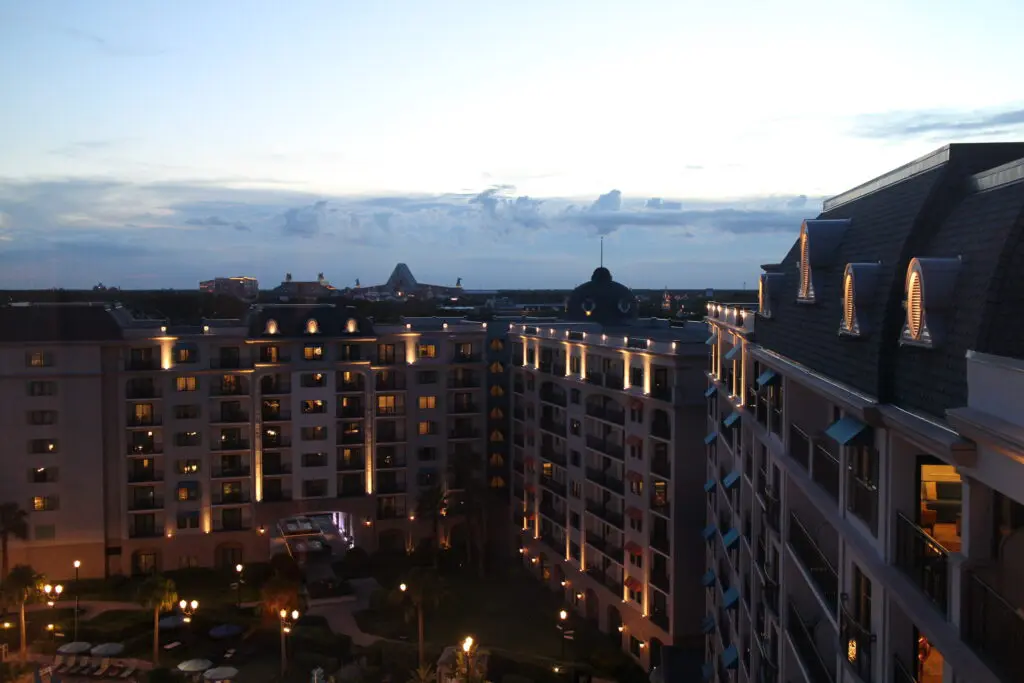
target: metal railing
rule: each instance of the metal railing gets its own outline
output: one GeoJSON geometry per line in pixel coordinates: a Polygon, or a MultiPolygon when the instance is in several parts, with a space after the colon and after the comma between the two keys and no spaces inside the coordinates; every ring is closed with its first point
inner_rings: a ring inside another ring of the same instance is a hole
{"type": "Polygon", "coordinates": [[[794,647],[807,673],[811,683],[835,683],[836,679],[834,661],[832,666],[828,665],[818,650],[813,637],[813,628],[801,616],[794,604],[790,603],[788,609],[788,631],[794,647]]]}
{"type": "Polygon", "coordinates": [[[840,612],[840,644],[845,648],[845,659],[863,683],[870,683],[874,680],[872,663],[873,647],[877,637],[842,605],[840,612]]]}
{"type": "Polygon", "coordinates": [[[962,639],[1009,681],[1024,681],[1024,615],[991,586],[971,571],[964,571],[960,625],[962,639]]]}
{"type": "Polygon", "coordinates": [[[813,480],[827,492],[834,500],[838,501],[840,481],[840,462],[822,443],[816,443],[813,449],[813,460],[811,470],[813,480]]]}
{"type": "Polygon", "coordinates": [[[924,593],[944,615],[948,615],[949,581],[949,562],[948,553],[938,542],[902,513],[896,513],[896,566],[904,572],[924,593]]]}
{"type": "Polygon", "coordinates": [[[798,558],[808,571],[811,576],[813,582],[834,615],[838,602],[838,573],[806,528],[799,520],[795,513],[790,512],[789,544],[798,558]]]}
{"type": "Polygon", "coordinates": [[[809,470],[810,442],[808,435],[795,424],[790,424],[790,432],[789,453],[792,458],[806,470],[809,470]]]}
{"type": "Polygon", "coordinates": [[[867,525],[873,534],[877,535],[878,505],[878,489],[876,484],[857,477],[852,470],[848,470],[847,477],[847,508],[867,525]]]}

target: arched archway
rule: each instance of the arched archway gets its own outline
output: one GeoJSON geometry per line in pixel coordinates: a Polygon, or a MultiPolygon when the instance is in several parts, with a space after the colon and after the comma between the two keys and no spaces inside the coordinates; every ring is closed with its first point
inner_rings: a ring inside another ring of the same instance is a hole
{"type": "Polygon", "coordinates": [[[624,424],[625,420],[625,409],[613,398],[609,396],[600,394],[592,394],[587,397],[585,407],[587,415],[618,424],[624,424]]]}
{"type": "Polygon", "coordinates": [[[235,566],[244,562],[243,546],[238,543],[221,543],[215,549],[215,566],[220,569],[234,571],[235,566]]]}
{"type": "Polygon", "coordinates": [[[662,666],[663,644],[658,638],[652,638],[649,642],[649,658],[648,669],[651,669],[662,666]]]}
{"type": "Polygon", "coordinates": [[[132,553],[131,560],[131,573],[134,575],[146,575],[155,573],[161,571],[162,567],[161,560],[161,555],[159,551],[155,549],[141,549],[132,553]]]}
{"type": "Polygon", "coordinates": [[[587,619],[597,626],[599,626],[599,614],[600,606],[598,597],[596,593],[593,589],[588,588],[585,592],[584,597],[584,610],[587,619]]]}
{"type": "Polygon", "coordinates": [[[623,625],[623,621],[620,612],[616,606],[610,604],[606,609],[607,617],[607,632],[613,639],[617,639],[621,642],[621,635],[622,631],[620,630],[623,625]]]}
{"type": "Polygon", "coordinates": [[[380,532],[378,538],[378,550],[388,552],[405,552],[405,535],[403,531],[398,529],[388,529],[380,532]]]}

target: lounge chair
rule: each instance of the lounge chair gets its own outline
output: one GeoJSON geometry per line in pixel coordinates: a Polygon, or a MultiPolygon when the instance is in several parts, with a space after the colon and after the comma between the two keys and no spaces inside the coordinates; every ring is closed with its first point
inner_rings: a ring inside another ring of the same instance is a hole
{"type": "Polygon", "coordinates": [[[96,660],[86,658],[82,665],[73,672],[73,675],[80,676],[88,676],[99,667],[96,660]]]}
{"type": "Polygon", "coordinates": [[[136,667],[129,665],[119,676],[120,679],[126,679],[135,673],[136,667]]]}
{"type": "Polygon", "coordinates": [[[78,675],[87,668],[88,668],[91,663],[88,657],[80,657],[77,661],[76,665],[68,669],[67,674],[70,675],[78,675]]]}
{"type": "Polygon", "coordinates": [[[104,677],[108,679],[117,678],[119,677],[121,672],[126,668],[126,662],[119,660],[114,660],[109,669],[105,672],[104,677]]]}
{"type": "Polygon", "coordinates": [[[63,664],[64,660],[64,656],[60,654],[56,654],[53,662],[51,666],[53,671],[57,671],[63,664]]]}
{"type": "Polygon", "coordinates": [[[98,668],[91,672],[91,675],[95,677],[100,677],[104,676],[110,667],[111,663],[109,658],[103,658],[100,663],[98,668]]]}
{"type": "Polygon", "coordinates": [[[59,668],[55,669],[56,672],[60,674],[65,674],[77,666],[77,657],[72,655],[73,656],[68,657],[59,668]]]}

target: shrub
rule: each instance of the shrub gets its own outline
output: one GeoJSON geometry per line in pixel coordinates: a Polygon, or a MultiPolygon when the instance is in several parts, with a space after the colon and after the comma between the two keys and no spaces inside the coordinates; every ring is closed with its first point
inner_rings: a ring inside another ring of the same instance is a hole
{"type": "Polygon", "coordinates": [[[148,675],[148,683],[174,683],[175,679],[175,674],[169,669],[165,667],[159,667],[150,671],[148,675]]]}

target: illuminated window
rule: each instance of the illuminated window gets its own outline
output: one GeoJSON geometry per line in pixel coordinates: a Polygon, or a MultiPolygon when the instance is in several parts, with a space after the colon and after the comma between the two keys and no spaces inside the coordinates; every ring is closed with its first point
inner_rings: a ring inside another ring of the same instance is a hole
{"type": "Polygon", "coordinates": [[[503,442],[504,440],[503,434],[498,430],[493,430],[490,436],[490,442],[503,442]]]}
{"type": "Polygon", "coordinates": [[[37,512],[48,511],[52,511],[58,509],[58,499],[54,496],[35,496],[32,500],[32,510],[37,512]]]}
{"type": "Polygon", "coordinates": [[[198,482],[180,482],[177,491],[177,500],[182,502],[198,500],[199,496],[199,487],[198,482]]]}
{"type": "Polygon", "coordinates": [[[498,338],[494,338],[490,344],[490,349],[493,351],[502,351],[504,347],[504,344],[502,340],[498,338]]]}
{"type": "Polygon", "coordinates": [[[399,415],[403,413],[404,404],[400,396],[392,395],[377,395],[377,415],[399,415]]]}
{"type": "Polygon", "coordinates": [[[496,407],[491,410],[490,415],[490,419],[501,419],[505,416],[503,412],[500,408],[496,407]]]}
{"type": "Polygon", "coordinates": [[[437,399],[436,396],[420,396],[418,400],[419,408],[422,409],[432,409],[436,408],[436,403],[437,399]]]}
{"type": "Polygon", "coordinates": [[[197,378],[194,376],[185,376],[176,378],[176,390],[179,392],[185,392],[196,391],[197,387],[197,378]]]}
{"type": "Polygon", "coordinates": [[[503,365],[499,362],[496,361],[490,365],[490,372],[494,374],[499,374],[504,372],[503,365]]]}
{"type": "Polygon", "coordinates": [[[797,300],[806,303],[814,303],[815,297],[810,260],[810,251],[809,238],[805,223],[801,229],[799,241],[799,286],[797,300]]]}
{"type": "Polygon", "coordinates": [[[31,352],[26,355],[26,365],[30,367],[47,367],[53,365],[52,353],[38,351],[36,352],[31,352]]]}
{"type": "Polygon", "coordinates": [[[279,329],[277,321],[273,319],[269,319],[266,323],[265,328],[265,334],[270,335],[275,335],[279,333],[279,329]]]}
{"type": "Polygon", "coordinates": [[[493,453],[490,458],[490,464],[495,467],[501,467],[504,463],[504,459],[502,455],[498,453],[493,453]]]}
{"type": "Polygon", "coordinates": [[[189,346],[180,345],[175,347],[174,352],[174,359],[176,363],[183,364],[193,363],[196,362],[197,356],[196,349],[189,346]]]}
{"type": "Polygon", "coordinates": [[[185,475],[198,473],[200,469],[199,461],[192,459],[186,459],[177,461],[177,470],[179,474],[185,475]]]}
{"type": "Polygon", "coordinates": [[[550,478],[553,474],[553,463],[546,461],[542,463],[541,471],[543,476],[550,478]]]}
{"type": "Polygon", "coordinates": [[[349,334],[354,334],[359,331],[358,326],[358,322],[353,318],[349,318],[346,323],[346,332],[349,334]]]}
{"type": "Polygon", "coordinates": [[[437,352],[435,344],[420,344],[418,347],[418,358],[436,358],[437,352]]]}
{"type": "Polygon", "coordinates": [[[436,433],[436,423],[432,421],[420,421],[418,424],[418,435],[431,435],[436,433]]]}
{"type": "Polygon", "coordinates": [[[323,359],[324,354],[324,350],[322,346],[318,345],[306,345],[304,348],[304,359],[308,361],[323,359]]]}
{"type": "Polygon", "coordinates": [[[495,476],[491,478],[490,484],[491,488],[496,488],[500,489],[505,487],[505,483],[502,477],[498,476],[495,476]]]}
{"type": "Polygon", "coordinates": [[[491,396],[495,397],[499,397],[504,396],[504,392],[503,388],[499,385],[493,385],[490,391],[491,396]]]}
{"type": "Polygon", "coordinates": [[[305,330],[307,334],[314,335],[319,333],[319,327],[318,322],[314,319],[309,319],[306,324],[305,330]]]}

